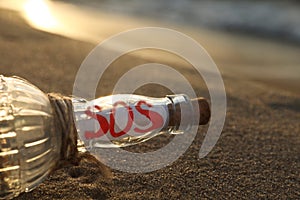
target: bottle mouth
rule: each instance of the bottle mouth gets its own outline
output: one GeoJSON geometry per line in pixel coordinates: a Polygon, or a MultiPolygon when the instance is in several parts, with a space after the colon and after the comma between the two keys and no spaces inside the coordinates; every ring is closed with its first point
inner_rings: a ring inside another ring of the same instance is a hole
{"type": "Polygon", "coordinates": [[[191,129],[192,125],[196,124],[195,122],[197,118],[197,113],[199,113],[199,111],[194,109],[190,101],[188,96],[183,94],[179,94],[177,95],[167,95],[167,99],[168,97],[172,103],[172,110],[170,114],[171,118],[170,117],[170,121],[172,124],[172,128],[171,133],[174,134],[181,134],[191,129]]]}

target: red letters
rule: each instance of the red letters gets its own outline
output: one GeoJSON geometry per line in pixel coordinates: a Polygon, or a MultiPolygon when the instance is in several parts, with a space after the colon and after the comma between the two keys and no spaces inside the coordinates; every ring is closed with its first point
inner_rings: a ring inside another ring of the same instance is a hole
{"type": "MultiPolygon", "coordinates": [[[[90,111],[90,107],[85,111],[85,115],[86,114],[91,117],[95,119],[99,122],[100,127],[98,131],[96,132],[92,132],[86,131],[85,134],[85,138],[88,139],[92,139],[100,137],[107,133],[107,132],[109,128],[109,124],[105,117],[101,116],[100,114],[96,114],[90,111]]],[[[97,110],[101,112],[102,111],[101,107],[97,106],[94,106],[97,110]]]]}
{"type": "Polygon", "coordinates": [[[147,103],[148,102],[143,101],[139,101],[137,105],[136,106],[136,110],[143,115],[144,115],[152,122],[152,126],[148,128],[143,130],[138,128],[135,128],[134,131],[138,133],[145,133],[155,129],[161,128],[163,125],[164,121],[162,116],[158,113],[153,111],[147,110],[142,109],[141,107],[143,104],[149,107],[152,107],[152,105],[147,103]]]}
{"type": "Polygon", "coordinates": [[[111,125],[110,128],[110,132],[113,137],[119,137],[127,133],[130,129],[132,125],[133,121],[133,114],[132,109],[123,102],[121,101],[117,101],[119,102],[114,103],[112,111],[110,117],[110,121],[111,125]],[[114,116],[115,114],[115,110],[117,106],[119,104],[127,108],[128,112],[128,122],[126,126],[123,131],[121,131],[117,133],[115,131],[115,120],[114,116]]]}
{"type": "MultiPolygon", "coordinates": [[[[102,108],[97,105],[93,107],[97,110],[97,113],[91,111],[90,106],[85,112],[85,114],[94,119],[98,121],[100,127],[98,131],[94,132],[89,131],[85,131],[85,139],[93,139],[101,137],[109,131],[112,137],[119,137],[126,134],[131,130],[133,123],[135,117],[133,113],[132,108],[122,101],[118,101],[114,103],[109,116],[109,122],[102,114],[101,116],[102,108]],[[115,117],[117,106],[121,106],[127,109],[128,116],[127,117],[127,123],[124,129],[116,133],[115,126],[115,117]]],[[[152,124],[150,127],[144,129],[136,127],[133,130],[137,133],[145,133],[162,127],[164,123],[164,119],[160,113],[143,108],[142,107],[143,105],[149,108],[153,106],[145,101],[139,101],[134,107],[138,113],[148,118],[152,124]]]]}

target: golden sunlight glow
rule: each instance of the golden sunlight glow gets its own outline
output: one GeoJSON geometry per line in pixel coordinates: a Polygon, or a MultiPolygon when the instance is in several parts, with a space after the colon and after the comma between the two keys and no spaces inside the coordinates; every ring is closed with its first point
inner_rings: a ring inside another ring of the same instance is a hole
{"type": "Polygon", "coordinates": [[[49,7],[49,2],[46,0],[27,0],[24,4],[24,8],[25,16],[30,23],[37,28],[47,30],[55,28],[58,24],[56,20],[52,14],[51,15],[51,11],[49,7]]]}

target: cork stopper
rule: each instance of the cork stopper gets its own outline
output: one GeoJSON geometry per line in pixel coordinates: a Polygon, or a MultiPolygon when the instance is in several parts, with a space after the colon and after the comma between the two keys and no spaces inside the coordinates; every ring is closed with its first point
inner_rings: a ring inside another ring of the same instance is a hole
{"type": "Polygon", "coordinates": [[[193,107],[199,106],[200,117],[199,124],[200,125],[204,125],[208,123],[210,119],[211,114],[210,112],[210,108],[208,103],[206,99],[202,97],[197,97],[199,98],[192,99],[191,102],[193,107]]]}
{"type": "MultiPolygon", "coordinates": [[[[204,125],[208,123],[210,119],[211,113],[210,114],[210,109],[208,101],[205,98],[201,97],[197,97],[199,98],[191,99],[191,102],[193,109],[195,112],[198,105],[199,117],[200,117],[199,122],[197,125],[204,125]]],[[[182,119],[181,120],[182,109],[184,110],[188,110],[190,109],[190,105],[186,104],[181,104],[181,106],[178,104],[174,105],[168,105],[169,112],[170,114],[170,118],[168,126],[172,126],[178,128],[179,125],[182,119]]],[[[194,112],[188,112],[190,113],[185,112],[185,118],[188,118],[184,120],[187,121],[189,121],[189,119],[193,119],[195,115],[195,113],[194,112]]]]}

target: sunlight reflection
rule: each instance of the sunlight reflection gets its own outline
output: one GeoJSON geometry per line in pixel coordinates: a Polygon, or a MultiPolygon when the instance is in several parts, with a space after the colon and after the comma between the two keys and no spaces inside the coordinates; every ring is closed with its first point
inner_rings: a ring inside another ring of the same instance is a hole
{"type": "Polygon", "coordinates": [[[31,24],[37,28],[47,30],[53,29],[58,26],[58,22],[57,21],[52,14],[50,9],[49,6],[49,2],[46,0],[27,0],[24,4],[24,13],[27,19],[31,24]]]}

